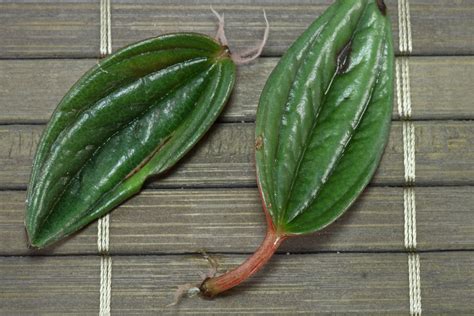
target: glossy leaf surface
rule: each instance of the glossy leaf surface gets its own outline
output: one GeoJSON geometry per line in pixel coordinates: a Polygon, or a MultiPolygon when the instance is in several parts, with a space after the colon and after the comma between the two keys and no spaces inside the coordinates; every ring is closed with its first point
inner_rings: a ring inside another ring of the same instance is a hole
{"type": "Polygon", "coordinates": [[[217,118],[229,96],[235,80],[235,66],[226,49],[209,37],[191,33],[177,33],[154,38],[126,47],[102,61],[83,76],[71,89],[59,104],[45,130],[36,153],[28,192],[26,226],[31,246],[42,247],[54,242],[72,233],[106,213],[139,190],[149,175],[162,173],[175,164],[203,135],[217,118]]]}
{"type": "Polygon", "coordinates": [[[378,165],[388,138],[393,100],[393,53],[390,23],[382,1],[368,0],[338,0],[304,32],[290,48],[270,75],[260,99],[257,116],[256,139],[256,153],[258,184],[267,210],[277,231],[287,235],[310,233],[323,228],[339,217],[353,202],[369,182],[378,165]]]}

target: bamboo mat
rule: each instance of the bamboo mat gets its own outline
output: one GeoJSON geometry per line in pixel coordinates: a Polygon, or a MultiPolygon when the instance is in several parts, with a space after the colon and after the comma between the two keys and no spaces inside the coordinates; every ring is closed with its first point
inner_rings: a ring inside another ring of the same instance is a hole
{"type": "Polygon", "coordinates": [[[259,94],[268,75],[286,48],[332,1],[320,0],[201,1],[197,0],[95,0],[53,0],[34,2],[0,0],[0,315],[75,314],[79,315],[208,314],[318,314],[331,313],[408,315],[474,314],[474,88],[474,0],[386,0],[392,20],[397,57],[397,86],[390,140],[376,176],[358,201],[340,220],[322,232],[288,241],[262,272],[227,295],[211,301],[190,297],[177,306],[169,307],[177,285],[199,281],[199,272],[209,269],[200,251],[205,250],[217,258],[222,272],[238,264],[257,247],[264,235],[264,218],[256,188],[253,151],[255,113],[259,94]],[[94,223],[62,244],[39,252],[26,249],[23,222],[25,193],[33,156],[42,130],[56,104],[74,82],[103,55],[130,43],[166,32],[193,31],[214,35],[216,21],[209,9],[209,4],[226,16],[228,41],[235,50],[251,46],[261,37],[264,25],[261,9],[265,8],[271,25],[270,38],[263,57],[252,65],[239,67],[237,84],[231,100],[218,122],[196,148],[169,174],[149,182],[143,192],[115,210],[104,220],[94,223]]]}

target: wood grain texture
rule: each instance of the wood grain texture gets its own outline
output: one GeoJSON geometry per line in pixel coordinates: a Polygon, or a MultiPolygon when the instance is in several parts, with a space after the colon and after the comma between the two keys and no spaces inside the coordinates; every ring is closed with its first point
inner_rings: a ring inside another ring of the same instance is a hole
{"type": "MultiPolygon", "coordinates": [[[[148,182],[147,187],[167,187],[252,186],[256,185],[254,165],[254,123],[224,123],[215,125],[194,150],[167,174],[152,179],[148,182]]],[[[416,145],[416,163],[417,185],[468,185],[473,183],[474,175],[474,125],[468,121],[420,121],[415,123],[416,145]]],[[[29,177],[32,160],[43,126],[35,125],[5,125],[0,128],[0,188],[9,189],[25,188],[29,177]]],[[[401,122],[396,122],[392,125],[391,136],[379,168],[372,182],[376,185],[402,185],[404,180],[403,175],[403,151],[401,122]]]]}
{"type": "MultiPolygon", "coordinates": [[[[180,31],[192,31],[215,35],[216,21],[209,9],[210,4],[226,16],[228,37],[233,48],[237,50],[253,46],[262,36],[264,24],[261,9],[265,9],[271,24],[271,31],[269,41],[264,51],[265,55],[280,56],[304,29],[331,4],[332,0],[298,0],[289,5],[287,1],[275,0],[261,0],[250,3],[244,0],[207,1],[187,0],[178,2],[169,0],[165,1],[143,0],[138,1],[124,0],[113,0],[112,5],[112,36],[114,47],[120,47],[142,39],[164,33],[180,31]]],[[[97,57],[99,50],[99,2],[90,0],[76,0],[72,1],[56,0],[37,2],[14,2],[2,0],[0,6],[0,58],[59,57],[97,57]]],[[[470,33],[464,30],[474,29],[474,2],[467,0],[456,1],[444,0],[410,0],[413,40],[413,55],[437,55],[470,54],[474,53],[474,42],[470,33]]],[[[394,41],[398,43],[398,13],[396,0],[386,0],[393,23],[394,41]]]]}
{"type": "MultiPolygon", "coordinates": [[[[241,0],[159,0],[112,0],[112,41],[115,49],[152,36],[174,31],[195,31],[215,35],[216,20],[209,10],[209,4],[226,16],[226,31],[234,52],[254,45],[262,38],[264,23],[261,9],[266,9],[271,25],[270,37],[262,58],[250,65],[239,67],[237,86],[219,122],[190,155],[168,174],[149,182],[145,191],[120,206],[111,216],[110,245],[113,256],[112,292],[112,315],[201,314],[301,314],[407,315],[409,310],[407,254],[403,253],[403,151],[401,123],[395,121],[382,163],[371,185],[350,210],[336,223],[319,233],[287,241],[265,269],[242,286],[213,301],[190,298],[175,307],[164,307],[171,302],[177,285],[199,281],[199,272],[207,272],[208,265],[201,255],[186,254],[205,250],[215,253],[222,272],[240,263],[258,246],[264,233],[264,219],[255,183],[253,149],[255,112],[261,90],[277,59],[306,27],[330,4],[332,0],[241,0]]],[[[93,223],[77,234],[54,247],[39,252],[26,249],[23,224],[25,191],[33,157],[42,129],[59,100],[82,74],[97,62],[99,50],[99,0],[48,0],[39,2],[0,0],[0,315],[98,315],[100,259],[97,255],[97,222],[93,223]]],[[[474,146],[474,90],[471,86],[474,78],[474,0],[410,0],[414,56],[409,58],[412,104],[416,130],[416,202],[418,245],[421,261],[422,308],[425,315],[474,315],[474,146]]],[[[398,50],[398,23],[397,0],[386,0],[393,22],[394,39],[398,50]]],[[[398,120],[395,106],[393,119],[398,120]]]]}
{"type": "Polygon", "coordinates": [[[474,186],[467,187],[448,187],[430,188],[419,187],[415,188],[416,196],[417,235],[418,239],[417,248],[423,250],[457,249],[474,250],[474,214],[473,210],[474,202],[474,186]]]}
{"type": "MultiPolygon", "coordinates": [[[[148,315],[165,314],[209,315],[276,314],[350,312],[363,315],[387,313],[396,314],[406,313],[408,309],[408,285],[406,254],[321,254],[316,256],[298,255],[276,255],[265,269],[246,283],[223,296],[211,301],[196,297],[185,299],[176,307],[164,307],[171,302],[178,285],[191,282],[199,282],[199,272],[208,271],[207,262],[199,255],[123,257],[115,256],[112,262],[112,292],[111,309],[112,315],[148,315]]],[[[0,298],[0,314],[16,315],[29,312],[58,313],[98,313],[98,258],[94,256],[68,258],[64,257],[0,258],[0,298]],[[19,287],[19,283],[26,286],[19,287]]],[[[241,255],[216,256],[222,271],[238,264],[246,258],[241,255]]]]}
{"type": "Polygon", "coordinates": [[[0,60],[0,123],[8,124],[15,123],[46,123],[49,119],[53,111],[62,98],[77,80],[89,69],[98,62],[93,59],[79,59],[51,60],[0,60]]]}
{"type": "Polygon", "coordinates": [[[470,85],[474,80],[474,56],[467,56],[465,57],[413,57],[409,58],[412,107],[412,119],[474,119],[474,108],[472,100],[474,99],[474,92],[470,85]]]}
{"type": "Polygon", "coordinates": [[[67,254],[89,254],[98,253],[97,246],[97,223],[96,221],[68,240],[44,251],[37,251],[32,249],[28,249],[27,244],[27,240],[24,222],[25,218],[25,207],[26,191],[0,191],[0,255],[44,255],[67,254]]]}
{"type": "MultiPolygon", "coordinates": [[[[265,232],[265,221],[257,189],[237,189],[163,190],[147,190],[127,202],[114,211],[110,223],[110,250],[112,254],[136,254],[198,252],[202,250],[213,252],[242,252],[251,253],[257,248],[265,232]]],[[[282,252],[358,250],[403,250],[403,201],[401,188],[370,188],[343,218],[322,232],[309,236],[290,239],[281,248],[282,252]]],[[[55,247],[39,251],[27,250],[23,224],[25,191],[2,191],[0,195],[0,255],[76,254],[97,253],[97,222],[92,224],[69,240],[55,247]]]]}
{"type": "Polygon", "coordinates": [[[97,57],[99,53],[99,1],[91,0],[76,0],[72,1],[58,0],[52,0],[36,2],[1,0],[0,5],[0,58],[75,57],[97,57]]]}
{"type": "MultiPolygon", "coordinates": [[[[96,64],[97,60],[56,60],[0,60],[0,123],[45,123],[62,97],[74,83],[91,67],[96,64]]],[[[474,57],[412,57],[409,61],[411,73],[412,118],[416,120],[439,119],[474,119],[474,108],[471,103],[474,98],[474,90],[469,87],[474,80],[474,57]]],[[[278,58],[262,58],[253,64],[239,67],[235,89],[231,99],[220,119],[227,122],[254,121],[259,97],[268,76],[278,61],[278,58]]],[[[393,118],[398,119],[397,107],[395,103],[393,118]]]]}
{"type": "MultiPolygon", "coordinates": [[[[112,213],[110,225],[110,250],[112,254],[139,254],[186,253],[204,250],[211,252],[252,252],[257,248],[265,233],[265,221],[257,189],[234,189],[166,190],[146,190],[119,207],[112,213]]],[[[403,251],[403,194],[401,188],[382,188],[372,187],[367,189],[346,214],[327,229],[315,234],[287,240],[282,246],[279,252],[362,251],[403,251]]],[[[465,250],[474,249],[474,214],[471,209],[474,202],[474,187],[428,187],[416,189],[418,245],[418,250],[465,250]]],[[[23,223],[25,191],[2,191],[0,195],[0,255],[76,255],[97,253],[97,223],[95,222],[71,238],[54,247],[38,251],[27,249],[23,223]]]]}
{"type": "MultiPolygon", "coordinates": [[[[173,295],[177,285],[192,282],[198,282],[198,272],[208,270],[206,261],[200,255],[113,257],[112,294],[112,314],[138,315],[162,313],[173,314],[254,314],[258,313],[293,314],[297,312],[309,314],[338,313],[349,313],[358,315],[377,314],[408,314],[408,286],[406,254],[340,254],[296,255],[276,255],[265,269],[243,285],[233,290],[229,294],[212,301],[203,300],[196,297],[184,299],[177,307],[164,307],[173,301],[173,295]]],[[[78,315],[96,314],[98,309],[99,287],[99,258],[94,256],[79,257],[0,257],[0,314],[5,315],[45,314],[78,315]]],[[[468,315],[474,311],[473,291],[474,271],[474,254],[470,252],[452,252],[448,253],[421,253],[422,293],[423,311],[427,314],[445,314],[468,315]]],[[[246,257],[239,255],[216,255],[222,271],[240,263],[246,257]]]]}
{"type": "MultiPolygon", "coordinates": [[[[456,54],[463,55],[474,55],[474,38],[472,32],[465,31],[474,29],[474,2],[471,0],[409,0],[410,8],[412,29],[413,45],[413,51],[415,54],[438,55],[449,55],[456,54]],[[469,41],[468,45],[465,41],[469,41]]],[[[387,2],[393,5],[397,2],[395,0],[387,2]]]]}
{"type": "Polygon", "coordinates": [[[447,253],[426,253],[420,254],[422,293],[423,312],[427,315],[470,315],[474,314],[474,252],[449,252],[447,253]]]}
{"type": "Polygon", "coordinates": [[[98,256],[90,256],[88,257],[0,257],[0,315],[7,315],[97,315],[99,308],[99,280],[100,272],[99,265],[100,260],[98,256]]]}
{"type": "MultiPolygon", "coordinates": [[[[221,13],[225,13],[226,21],[226,30],[231,48],[237,51],[251,47],[261,38],[264,26],[262,9],[266,10],[271,26],[269,41],[263,52],[265,56],[280,56],[288,47],[309,25],[317,17],[331,4],[333,0],[299,0],[290,2],[278,0],[260,0],[256,1],[234,0],[216,1],[185,0],[178,3],[171,0],[157,2],[152,0],[115,0],[112,7],[112,35],[114,48],[121,47],[129,43],[159,34],[180,31],[192,31],[204,33],[213,36],[216,28],[216,21],[209,9],[210,4],[221,13]]],[[[465,31],[474,29],[474,3],[469,0],[454,1],[446,0],[410,0],[413,41],[413,55],[437,55],[470,54],[474,53],[474,42],[471,33],[465,31]]],[[[398,43],[398,11],[397,0],[386,0],[388,11],[392,19],[394,42],[398,43]]],[[[398,51],[398,44],[394,48],[398,51]]]]}

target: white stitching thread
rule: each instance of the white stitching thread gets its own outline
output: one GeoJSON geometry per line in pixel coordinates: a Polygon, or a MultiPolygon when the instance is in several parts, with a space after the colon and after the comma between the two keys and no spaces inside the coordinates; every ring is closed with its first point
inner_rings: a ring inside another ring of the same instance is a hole
{"type": "Polygon", "coordinates": [[[98,250],[101,255],[100,260],[100,297],[99,304],[100,302],[99,316],[110,316],[111,285],[112,267],[112,258],[108,255],[109,249],[109,237],[110,215],[108,214],[98,220],[98,250]]]}
{"type": "Polygon", "coordinates": [[[407,121],[402,122],[403,134],[404,157],[405,175],[405,180],[406,184],[410,185],[414,183],[415,181],[415,130],[413,122],[407,121]]]}
{"type": "Polygon", "coordinates": [[[405,247],[409,252],[408,257],[410,308],[410,315],[421,315],[421,293],[420,270],[419,255],[415,253],[417,244],[416,219],[416,199],[414,186],[412,186],[415,182],[415,130],[414,123],[410,121],[411,117],[411,103],[408,61],[408,57],[401,57],[397,59],[396,68],[397,100],[398,105],[399,117],[403,120],[402,124],[402,128],[404,167],[404,175],[406,186],[403,190],[404,206],[404,234],[405,238],[404,243],[405,247]]]}
{"type": "Polygon", "coordinates": [[[408,258],[409,278],[412,282],[409,282],[410,302],[410,314],[416,316],[420,316],[422,312],[421,301],[421,291],[420,262],[419,255],[415,253],[409,253],[408,258]]]}
{"type": "Polygon", "coordinates": [[[412,113],[411,102],[410,79],[409,73],[410,73],[409,65],[409,61],[408,57],[402,57],[401,60],[402,65],[401,68],[401,73],[403,88],[404,92],[402,102],[403,100],[403,107],[404,111],[403,114],[404,118],[408,119],[411,118],[412,113]]]}
{"type": "Polygon", "coordinates": [[[100,264],[101,266],[100,274],[101,279],[100,292],[100,307],[99,316],[109,316],[110,314],[111,287],[112,265],[112,260],[110,256],[101,256],[100,264]]]}
{"type": "Polygon", "coordinates": [[[412,51],[412,41],[411,22],[411,17],[410,13],[409,0],[404,0],[405,2],[405,10],[406,28],[407,48],[408,52],[411,53],[412,51]]]}
{"type": "Polygon", "coordinates": [[[100,305],[99,316],[110,316],[111,283],[112,267],[112,258],[108,255],[109,247],[109,237],[110,215],[108,214],[98,220],[98,250],[101,255],[100,262],[100,305]]]}
{"type": "Polygon", "coordinates": [[[411,21],[409,5],[408,0],[398,0],[398,6],[399,20],[398,18],[399,26],[399,49],[402,54],[408,54],[412,52],[412,42],[411,21]]]}
{"type": "MultiPolygon", "coordinates": [[[[409,295],[410,303],[410,315],[420,316],[422,312],[421,301],[421,290],[420,261],[419,256],[416,252],[417,241],[416,224],[416,203],[415,190],[413,186],[415,182],[415,128],[414,123],[410,121],[412,114],[409,68],[409,57],[400,57],[396,62],[396,67],[395,71],[396,75],[397,97],[398,113],[401,120],[403,120],[402,125],[403,152],[404,158],[404,175],[406,187],[403,189],[404,211],[404,237],[405,235],[404,245],[408,252],[409,295]]],[[[402,55],[409,55],[412,51],[412,43],[411,24],[409,4],[408,0],[398,0],[399,26],[399,50],[402,55]]]]}
{"type": "Polygon", "coordinates": [[[399,57],[396,61],[396,69],[397,101],[399,118],[403,120],[402,124],[403,128],[403,136],[405,177],[405,182],[412,185],[415,181],[415,132],[414,123],[410,121],[412,113],[411,98],[409,75],[409,68],[408,57],[399,57]]]}
{"type": "Polygon", "coordinates": [[[111,23],[110,0],[100,0],[100,57],[104,57],[112,52],[111,37],[111,23]]]}
{"type": "Polygon", "coordinates": [[[404,16],[405,10],[403,9],[404,5],[404,1],[402,0],[398,0],[398,8],[399,20],[398,18],[399,26],[399,48],[400,52],[405,52],[406,50],[406,42],[404,38],[405,34],[406,27],[405,26],[405,21],[404,16]]]}
{"type": "Polygon", "coordinates": [[[405,247],[407,250],[414,251],[417,245],[416,236],[416,213],[415,192],[412,187],[408,187],[403,189],[404,199],[404,207],[405,213],[404,211],[405,221],[405,247]]]}
{"type": "MultiPolygon", "coordinates": [[[[111,296],[112,264],[112,258],[108,255],[109,249],[109,239],[110,215],[108,214],[98,220],[98,241],[97,239],[98,250],[101,256],[100,259],[100,283],[99,316],[110,316],[111,296]]],[[[100,0],[100,56],[104,57],[112,52],[111,35],[111,7],[110,0],[100,0]]]]}
{"type": "Polygon", "coordinates": [[[109,250],[109,235],[110,215],[108,214],[103,217],[99,219],[98,224],[98,249],[99,253],[103,254],[107,254],[109,250]]]}
{"type": "Polygon", "coordinates": [[[397,87],[396,91],[397,93],[397,102],[399,118],[402,119],[404,115],[404,111],[402,99],[402,91],[401,87],[402,87],[401,81],[401,77],[400,72],[401,74],[400,66],[401,68],[400,62],[400,58],[397,58],[395,64],[396,88],[397,87]]]}

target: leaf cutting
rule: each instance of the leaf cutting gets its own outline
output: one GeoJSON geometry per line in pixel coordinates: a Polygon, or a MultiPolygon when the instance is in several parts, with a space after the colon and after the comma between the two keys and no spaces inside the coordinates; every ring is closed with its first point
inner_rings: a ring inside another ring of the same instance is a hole
{"type": "Polygon", "coordinates": [[[393,96],[393,51],[390,23],[383,0],[337,0],[296,40],[281,59],[271,74],[261,95],[257,113],[255,146],[256,156],[257,180],[267,220],[267,234],[260,248],[240,266],[222,275],[206,279],[199,288],[204,296],[213,297],[239,284],[256,272],[267,262],[286,238],[312,233],[322,229],[333,222],[345,212],[368,184],[378,165],[388,138],[391,119],[393,96]]]}
{"type": "Polygon", "coordinates": [[[142,41],[124,48],[98,63],[75,84],[57,106],[41,138],[34,160],[28,192],[25,224],[30,246],[38,248],[47,246],[73,233],[94,220],[102,216],[139,191],[148,177],[165,172],[178,162],[202,137],[218,117],[230,95],[234,85],[236,73],[236,64],[245,64],[257,58],[261,53],[269,34],[269,25],[265,14],[266,28],[262,42],[253,49],[241,54],[229,52],[224,30],[224,18],[211,8],[219,21],[216,39],[197,33],[177,33],[164,35],[142,41]]]}
{"type": "Polygon", "coordinates": [[[42,136],[35,158],[28,192],[26,224],[30,244],[35,247],[44,247],[72,233],[101,216],[140,190],[148,175],[162,173],[175,164],[203,135],[217,118],[230,94],[235,80],[235,66],[226,47],[207,36],[190,33],[176,33],[157,37],[129,46],[106,58],[88,72],[75,84],[58,105],[42,136]]]}
{"type": "Polygon", "coordinates": [[[192,33],[177,33],[156,37],[127,47],[101,61],[81,78],[64,97],[56,109],[41,138],[34,161],[27,200],[26,226],[30,244],[35,247],[44,247],[72,233],[101,216],[140,190],[148,175],[162,173],[175,164],[203,135],[217,118],[230,94],[235,80],[235,66],[226,47],[209,37],[192,33]]]}

